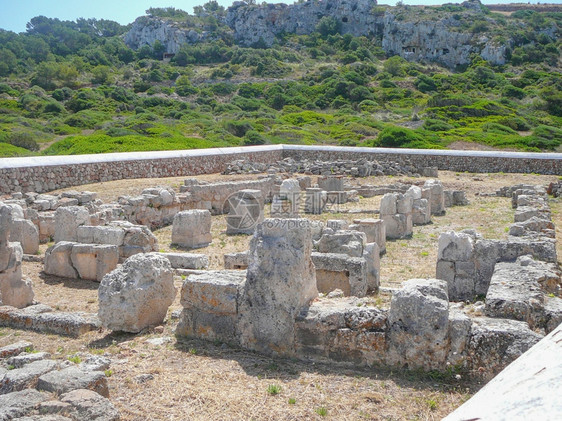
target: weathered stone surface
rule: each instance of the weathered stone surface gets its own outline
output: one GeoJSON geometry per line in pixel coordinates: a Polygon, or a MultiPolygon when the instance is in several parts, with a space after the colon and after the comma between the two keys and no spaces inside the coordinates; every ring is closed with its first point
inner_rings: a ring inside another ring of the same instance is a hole
{"type": "Polygon", "coordinates": [[[174,219],[172,233],[172,243],[182,247],[191,248],[197,248],[204,247],[212,242],[212,237],[210,232],[211,228],[211,213],[207,210],[191,210],[177,213],[174,219]]]}
{"type": "Polygon", "coordinates": [[[69,416],[75,420],[108,421],[115,421],[120,419],[119,411],[115,407],[106,397],[102,396],[94,391],[86,389],[77,389],[63,394],[60,398],[61,401],[70,405],[69,416]]]}
{"type": "Polygon", "coordinates": [[[50,354],[46,352],[37,352],[33,353],[27,352],[23,352],[16,356],[6,359],[6,364],[15,368],[20,368],[27,364],[29,364],[33,362],[38,361],[44,360],[50,358],[50,354]]]}
{"type": "Polygon", "coordinates": [[[318,243],[317,248],[320,253],[334,253],[345,254],[351,257],[363,257],[363,250],[367,242],[366,235],[362,232],[347,230],[349,231],[339,231],[333,234],[323,234],[318,243]]]}
{"type": "Polygon", "coordinates": [[[20,243],[7,243],[7,246],[0,246],[0,253],[4,256],[0,259],[5,261],[6,265],[0,273],[0,304],[14,306],[12,307],[22,308],[30,305],[33,301],[34,294],[31,280],[22,278],[22,270],[21,266],[23,255],[22,249],[20,243]],[[3,257],[7,257],[6,261],[3,257]]]}
{"type": "Polygon", "coordinates": [[[246,269],[248,266],[248,251],[243,252],[224,254],[224,268],[228,270],[237,270],[246,269]]]}
{"type": "Polygon", "coordinates": [[[55,215],[55,231],[54,238],[55,242],[66,241],[70,241],[77,242],[77,227],[83,225],[89,225],[90,221],[90,216],[87,208],[78,206],[71,206],[67,207],[61,207],[56,210],[55,215]]]}
{"type": "Polygon", "coordinates": [[[263,216],[264,199],[261,190],[253,189],[245,189],[237,192],[229,197],[225,205],[228,209],[225,213],[227,213],[226,219],[227,225],[226,233],[229,235],[244,234],[252,234],[257,224],[263,220],[263,216]]]}
{"type": "Polygon", "coordinates": [[[51,371],[39,377],[36,388],[41,391],[54,392],[52,393],[61,394],[80,389],[89,389],[105,397],[109,397],[109,392],[107,383],[107,379],[104,373],[99,371],[83,371],[76,367],[72,366],[56,371],[51,371]]]}
{"type": "Polygon", "coordinates": [[[195,269],[193,270],[207,269],[209,265],[209,257],[203,254],[187,253],[157,253],[166,258],[170,261],[172,268],[177,269],[195,269]]]}
{"type": "Polygon", "coordinates": [[[40,376],[57,369],[58,363],[51,360],[43,360],[30,363],[22,367],[10,370],[0,378],[0,394],[4,394],[29,388],[34,388],[40,376]]]}
{"type": "Polygon", "coordinates": [[[234,344],[238,342],[237,334],[238,311],[240,296],[245,280],[246,274],[240,271],[210,271],[196,275],[190,275],[184,282],[181,293],[181,302],[183,309],[176,332],[177,337],[197,337],[212,340],[218,340],[234,344]]]}
{"type": "Polygon", "coordinates": [[[62,241],[48,248],[45,254],[45,262],[44,271],[48,274],[66,278],[78,279],[78,273],[72,264],[71,255],[75,243],[62,241]]]}
{"type": "Polygon", "coordinates": [[[161,256],[146,254],[147,255],[138,254],[129,258],[119,267],[105,276],[103,278],[98,291],[99,307],[99,317],[105,327],[109,329],[118,331],[137,332],[149,326],[158,325],[163,321],[176,293],[173,283],[173,272],[169,260],[161,256]]]}
{"type": "Polygon", "coordinates": [[[420,367],[427,370],[442,368],[448,355],[449,347],[448,339],[449,329],[449,316],[447,286],[445,282],[437,279],[413,279],[403,283],[403,287],[393,294],[390,311],[388,317],[389,329],[389,345],[387,359],[389,364],[402,366],[406,365],[411,368],[420,367]]]}
{"type": "Polygon", "coordinates": [[[351,296],[362,297],[366,295],[368,287],[367,268],[367,264],[365,258],[355,257],[351,257],[345,254],[327,253],[312,253],[312,260],[316,269],[316,279],[318,291],[326,294],[336,289],[340,289],[347,296],[351,296]]]}
{"type": "Polygon", "coordinates": [[[337,361],[352,361],[358,364],[384,364],[386,341],[386,311],[371,307],[357,306],[360,304],[357,298],[349,297],[337,299],[317,299],[309,306],[304,308],[297,317],[295,327],[295,343],[297,355],[307,358],[337,361]]]}
{"type": "Polygon", "coordinates": [[[301,308],[309,304],[318,295],[314,266],[311,259],[312,243],[310,221],[301,219],[267,219],[259,225],[250,243],[249,262],[247,277],[239,307],[240,320],[239,324],[241,345],[247,348],[275,354],[292,354],[294,350],[294,320],[301,308]]]}
{"type": "Polygon", "coordinates": [[[368,243],[364,248],[363,257],[366,261],[367,276],[367,280],[368,290],[374,292],[378,291],[380,284],[380,249],[377,243],[368,243]]]}
{"type": "Polygon", "coordinates": [[[444,421],[477,420],[497,420],[502,419],[509,420],[556,419],[562,412],[562,402],[559,398],[562,381],[562,368],[560,362],[560,356],[562,352],[562,344],[559,339],[562,332],[562,326],[535,345],[500,373],[464,404],[446,417],[444,421]]]}
{"type": "Polygon", "coordinates": [[[23,309],[7,306],[0,306],[0,326],[9,327],[19,329],[27,329],[47,333],[51,333],[76,337],[90,331],[99,329],[101,324],[96,314],[82,313],[76,313],[54,312],[48,306],[38,305],[34,305],[23,309]]]}
{"type": "Polygon", "coordinates": [[[119,250],[117,246],[113,245],[91,244],[74,244],[71,251],[71,261],[78,274],[81,279],[100,281],[104,275],[110,272],[116,268],[119,261],[119,250]]]}
{"type": "Polygon", "coordinates": [[[10,232],[10,240],[14,242],[19,242],[21,245],[24,253],[33,255],[37,254],[39,247],[39,233],[32,221],[25,219],[13,219],[12,226],[10,232]]]}
{"type": "Polygon", "coordinates": [[[468,348],[468,361],[473,370],[482,372],[485,378],[490,379],[514,360],[525,352],[540,340],[542,336],[529,329],[528,325],[523,322],[513,320],[486,318],[474,318],[471,329],[471,336],[468,348]]]}
{"type": "Polygon", "coordinates": [[[123,245],[125,237],[125,230],[119,227],[111,226],[79,226],[77,229],[77,242],[88,244],[105,244],[119,246],[123,245]]]}
{"type": "Polygon", "coordinates": [[[429,190],[429,195],[428,199],[430,203],[431,213],[433,215],[442,215],[445,213],[444,192],[443,186],[441,181],[432,179],[433,180],[427,180],[424,184],[424,191],[425,189],[429,190]]]}
{"type": "Polygon", "coordinates": [[[307,188],[305,195],[304,212],[308,214],[321,214],[324,210],[326,205],[327,199],[327,192],[319,188],[307,188]]]}
{"type": "Polygon", "coordinates": [[[49,394],[40,392],[34,389],[27,389],[23,390],[2,395],[0,395],[0,420],[10,420],[25,416],[29,414],[43,402],[48,400],[52,397],[49,394]]]}
{"type": "Polygon", "coordinates": [[[16,356],[27,350],[33,350],[33,343],[26,341],[19,341],[17,342],[0,348],[0,359],[16,356]]]}
{"type": "Polygon", "coordinates": [[[354,230],[366,233],[366,239],[367,243],[375,242],[379,246],[380,254],[384,254],[386,251],[386,231],[384,223],[381,219],[366,218],[368,219],[357,219],[349,226],[349,230],[354,230]]]}

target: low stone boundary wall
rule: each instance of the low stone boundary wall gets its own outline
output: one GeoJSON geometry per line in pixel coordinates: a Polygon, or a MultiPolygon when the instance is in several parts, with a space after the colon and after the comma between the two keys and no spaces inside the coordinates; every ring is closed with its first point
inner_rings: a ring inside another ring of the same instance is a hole
{"type": "Polygon", "coordinates": [[[478,172],[504,172],[549,174],[558,175],[562,174],[562,154],[476,151],[427,150],[286,145],[258,146],[204,149],[179,151],[140,152],[88,155],[13,158],[0,158],[0,193],[25,192],[34,191],[39,193],[79,185],[124,179],[187,176],[222,172],[230,161],[244,159],[256,162],[271,163],[290,157],[297,159],[329,160],[344,159],[373,159],[383,162],[408,160],[412,164],[419,167],[437,167],[442,170],[478,172]]]}

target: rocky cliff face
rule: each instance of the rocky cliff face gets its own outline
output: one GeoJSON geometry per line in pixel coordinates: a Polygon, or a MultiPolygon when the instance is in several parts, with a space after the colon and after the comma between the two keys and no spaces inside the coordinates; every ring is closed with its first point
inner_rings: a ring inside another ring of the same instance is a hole
{"type": "Polygon", "coordinates": [[[145,45],[153,46],[157,39],[165,46],[167,53],[177,53],[181,45],[187,43],[192,44],[207,40],[210,36],[205,32],[198,32],[193,29],[188,29],[182,28],[173,22],[155,17],[142,16],[136,19],[132,26],[131,30],[125,34],[124,41],[130,48],[138,49],[145,45]]]}
{"type": "Polygon", "coordinates": [[[225,23],[234,30],[235,40],[242,45],[249,46],[255,44],[261,39],[268,45],[272,45],[277,34],[284,33],[309,34],[315,30],[316,26],[322,17],[327,16],[335,17],[341,24],[341,31],[344,35],[348,33],[357,36],[374,34],[376,30],[377,16],[372,13],[372,8],[377,4],[376,0],[326,0],[322,1],[308,1],[291,5],[283,4],[249,5],[242,2],[235,2],[228,10],[225,23]]]}
{"type": "MultiPolygon", "coordinates": [[[[307,34],[314,32],[320,19],[325,16],[334,17],[341,25],[341,33],[357,36],[382,36],[382,47],[388,55],[399,55],[410,61],[437,62],[452,69],[469,63],[471,53],[478,53],[485,59],[495,64],[504,64],[509,45],[496,45],[484,35],[476,35],[460,29],[460,21],[450,16],[437,19],[417,14],[414,8],[405,17],[398,8],[383,12],[375,8],[377,0],[311,0],[291,5],[283,4],[272,4],[252,5],[242,2],[235,2],[228,10],[223,23],[231,28],[237,43],[244,46],[251,46],[259,42],[271,46],[278,35],[284,33],[307,34]]],[[[132,29],[125,35],[125,42],[132,48],[139,48],[145,45],[153,45],[156,40],[160,40],[168,53],[176,53],[183,43],[196,43],[210,39],[208,33],[182,28],[173,22],[153,17],[140,17],[134,23],[132,29]]],[[[480,3],[476,0],[472,0],[462,4],[469,19],[482,13],[480,3]]]]}

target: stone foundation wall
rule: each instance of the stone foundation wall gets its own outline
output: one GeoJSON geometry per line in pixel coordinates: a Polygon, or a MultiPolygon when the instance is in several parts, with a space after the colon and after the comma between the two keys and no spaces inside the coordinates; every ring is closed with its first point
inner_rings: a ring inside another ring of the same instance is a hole
{"type": "Polygon", "coordinates": [[[25,192],[34,191],[40,193],[73,186],[122,179],[188,176],[222,172],[230,162],[239,159],[246,159],[255,162],[273,163],[287,157],[328,161],[339,159],[374,159],[383,162],[407,160],[414,165],[420,167],[437,167],[442,170],[478,172],[508,172],[517,173],[562,174],[562,154],[548,153],[489,152],[479,151],[448,151],[399,149],[282,145],[223,148],[181,151],[144,152],[89,155],[16,158],[4,158],[0,160],[0,193],[25,192]]]}

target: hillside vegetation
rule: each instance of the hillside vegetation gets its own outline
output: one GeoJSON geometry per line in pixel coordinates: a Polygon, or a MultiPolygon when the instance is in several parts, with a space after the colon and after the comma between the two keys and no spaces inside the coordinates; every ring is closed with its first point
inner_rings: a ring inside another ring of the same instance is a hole
{"type": "Polygon", "coordinates": [[[508,64],[494,67],[475,54],[469,65],[452,72],[435,64],[411,63],[398,56],[386,57],[379,39],[339,34],[338,22],[325,16],[310,35],[282,34],[272,48],[242,48],[234,43],[230,30],[222,23],[225,12],[215,1],[196,8],[195,17],[175,8],[149,9],[146,14],[211,33],[210,40],[193,45],[184,44],[170,62],[163,61],[164,47],[158,42],[135,51],[124,45],[123,36],[129,28],[108,20],[80,19],[76,22],[38,17],[32,19],[25,34],[0,30],[0,156],[48,155],[200,148],[223,146],[287,143],[427,148],[445,148],[457,141],[528,151],[560,150],[562,142],[562,108],[561,41],[562,13],[519,10],[509,16],[486,12],[481,20],[465,20],[462,7],[451,5],[421,8],[402,6],[391,9],[404,19],[448,13],[463,22],[462,31],[483,32],[496,42],[511,38],[508,64]]]}

